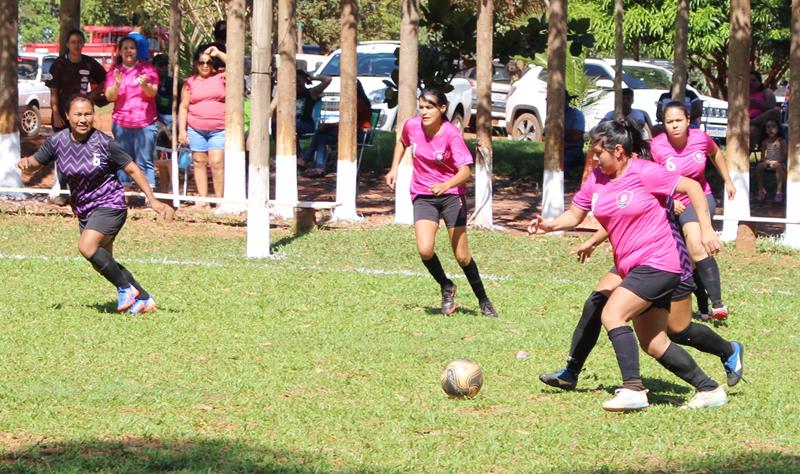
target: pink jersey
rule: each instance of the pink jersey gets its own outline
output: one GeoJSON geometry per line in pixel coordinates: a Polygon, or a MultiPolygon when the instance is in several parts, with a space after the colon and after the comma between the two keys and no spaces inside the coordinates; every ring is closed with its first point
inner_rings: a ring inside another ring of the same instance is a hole
{"type": "Polygon", "coordinates": [[[221,130],[225,128],[225,106],[226,86],[224,74],[218,73],[204,79],[194,76],[186,80],[186,88],[190,95],[190,100],[188,110],[187,125],[195,130],[210,131],[221,130]]]}
{"type": "MultiPolygon", "coordinates": [[[[443,122],[440,132],[431,138],[427,137],[424,132],[421,117],[415,117],[406,121],[402,133],[402,142],[406,147],[410,146],[412,150],[413,168],[413,174],[410,188],[412,200],[421,195],[431,195],[430,186],[452,179],[460,167],[467,166],[473,164],[473,158],[458,129],[449,122],[443,122]]],[[[444,194],[466,194],[466,185],[461,185],[447,190],[444,194]]]]}
{"type": "Polygon", "coordinates": [[[150,64],[144,61],[139,61],[130,68],[120,64],[113,66],[108,72],[106,77],[105,88],[113,87],[117,70],[122,72],[122,79],[114,105],[112,116],[113,122],[123,127],[130,128],[143,128],[153,123],[157,118],[155,96],[147,98],[137,80],[138,76],[145,75],[148,83],[159,85],[159,79],[156,69],[150,64]]]}
{"type": "Polygon", "coordinates": [[[572,205],[587,211],[591,211],[607,232],[614,251],[615,266],[623,279],[635,266],[646,265],[662,271],[681,274],[680,256],[663,201],[672,194],[681,177],[654,163],[641,159],[632,159],[623,175],[613,180],[596,168],[573,198],[572,205]]]}
{"type": "MultiPolygon", "coordinates": [[[[701,130],[689,128],[687,142],[683,149],[677,149],[669,142],[667,133],[662,133],[651,140],[650,149],[655,162],[662,165],[668,170],[697,181],[701,186],[706,195],[711,194],[712,190],[705,177],[705,172],[707,157],[715,154],[718,147],[711,137],[701,130]]],[[[686,206],[690,205],[689,195],[677,193],[674,197],[686,206]]]]}

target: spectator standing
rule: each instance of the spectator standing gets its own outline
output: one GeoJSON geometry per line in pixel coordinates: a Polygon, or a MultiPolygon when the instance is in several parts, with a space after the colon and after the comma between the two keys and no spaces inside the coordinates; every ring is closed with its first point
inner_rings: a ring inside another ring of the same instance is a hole
{"type": "MultiPolygon", "coordinates": [[[[169,75],[169,57],[165,54],[159,54],[153,59],[153,64],[156,69],[159,79],[159,84],[156,96],[156,104],[158,119],[169,131],[171,131],[173,119],[172,113],[173,97],[173,89],[174,81],[173,77],[169,75]]],[[[182,90],[182,81],[179,80],[178,90],[182,90]]]]}
{"type": "Polygon", "coordinates": [[[748,113],[750,120],[750,147],[753,149],[760,144],[763,136],[762,132],[768,120],[773,120],[780,124],[781,118],[781,114],[780,110],[777,106],[775,95],[772,90],[768,88],[763,84],[761,75],[758,71],[752,70],[749,77],[750,99],[748,113]]]}
{"type": "MultiPolygon", "coordinates": [[[[634,91],[630,88],[622,88],[622,115],[636,125],[642,133],[644,139],[646,140],[652,137],[652,130],[650,118],[646,111],[632,108],[634,101],[634,91]]],[[[615,117],[614,110],[610,110],[604,117],[604,119],[614,119],[615,117]]]]}
{"type": "MultiPolygon", "coordinates": [[[[112,128],[115,140],[128,154],[134,157],[137,164],[143,171],[151,188],[155,186],[155,175],[153,165],[157,115],[155,99],[159,83],[158,75],[154,67],[146,61],[138,60],[135,40],[129,36],[119,40],[117,64],[110,69],[106,81],[106,96],[109,101],[114,102],[114,110],[112,114],[112,128]]],[[[130,176],[120,174],[120,180],[126,188],[130,188],[131,184],[130,176]]]]}
{"type": "Polygon", "coordinates": [[[299,135],[314,133],[316,127],[313,116],[313,110],[315,105],[321,98],[325,89],[330,85],[332,78],[327,76],[310,76],[305,70],[297,69],[296,74],[296,133],[299,135]],[[320,82],[314,87],[306,87],[316,80],[320,82]]]}
{"type": "MultiPolygon", "coordinates": [[[[215,196],[222,199],[224,190],[225,103],[226,89],[225,74],[218,72],[214,67],[214,60],[226,61],[226,54],[212,45],[199,47],[194,56],[195,74],[187,80],[183,88],[178,118],[179,142],[190,147],[194,164],[195,179],[199,195],[206,198],[208,191],[208,181],[207,168],[210,164],[215,196]]],[[[205,207],[205,203],[197,203],[201,207],[205,207]]]]}

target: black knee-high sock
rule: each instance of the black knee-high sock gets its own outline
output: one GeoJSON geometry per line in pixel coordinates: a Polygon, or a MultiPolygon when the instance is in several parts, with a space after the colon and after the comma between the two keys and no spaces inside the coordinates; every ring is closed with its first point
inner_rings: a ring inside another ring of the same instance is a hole
{"type": "Polygon", "coordinates": [[[639,391],[645,389],[640,375],[639,356],[637,341],[632,329],[628,326],[621,326],[608,331],[608,336],[613,346],[621,373],[623,380],[623,387],[627,389],[639,391]]]}
{"type": "Polygon", "coordinates": [[[577,377],[590,353],[597,342],[601,328],[601,313],[608,298],[605,294],[595,291],[586,299],[581,317],[572,335],[570,351],[567,361],[567,370],[577,377]]]}
{"type": "Polygon", "coordinates": [[[123,274],[130,284],[140,292],[137,299],[141,300],[145,300],[149,298],[149,293],[138,283],[130,272],[122,264],[118,263],[118,265],[123,274]]]}
{"type": "Polygon", "coordinates": [[[703,352],[715,355],[725,360],[733,354],[733,349],[729,341],[725,340],[709,327],[702,324],[690,323],[689,326],[680,332],[669,336],[672,341],[678,344],[693,347],[703,352]]]}
{"type": "Polygon", "coordinates": [[[720,276],[719,268],[714,257],[710,256],[702,260],[696,262],[695,272],[699,277],[703,284],[714,307],[722,306],[722,302],[720,276]]]}
{"type": "Polygon", "coordinates": [[[467,266],[463,266],[461,267],[473,291],[479,302],[482,302],[488,299],[479,272],[478,268],[473,257],[467,266]]]}
{"type": "Polygon", "coordinates": [[[707,291],[701,279],[695,270],[693,277],[696,287],[693,293],[696,297],[698,308],[698,312],[706,315],[710,314],[709,309],[708,302],[708,298],[707,291]]]}
{"type": "Polygon", "coordinates": [[[434,253],[433,257],[428,260],[422,260],[424,264],[430,273],[437,282],[441,287],[452,285],[453,283],[446,275],[440,262],[437,255],[434,253]]]}
{"type": "Polygon", "coordinates": [[[102,248],[98,248],[92,256],[87,259],[99,273],[118,288],[127,288],[130,284],[118,265],[109,252],[102,248]]]}
{"type": "Polygon", "coordinates": [[[720,385],[708,377],[699,367],[691,356],[682,348],[677,344],[671,343],[663,355],[657,361],[668,370],[692,386],[699,391],[710,391],[715,389],[720,385]]]}

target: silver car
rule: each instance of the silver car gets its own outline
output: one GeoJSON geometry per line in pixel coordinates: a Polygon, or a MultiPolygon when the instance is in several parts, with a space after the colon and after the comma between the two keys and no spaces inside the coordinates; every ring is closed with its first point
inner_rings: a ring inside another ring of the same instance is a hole
{"type": "Polygon", "coordinates": [[[50,78],[49,71],[57,56],[51,53],[19,53],[17,66],[18,82],[18,103],[20,111],[20,128],[22,136],[37,136],[42,124],[41,109],[50,107],[50,91],[44,82],[50,78]]]}

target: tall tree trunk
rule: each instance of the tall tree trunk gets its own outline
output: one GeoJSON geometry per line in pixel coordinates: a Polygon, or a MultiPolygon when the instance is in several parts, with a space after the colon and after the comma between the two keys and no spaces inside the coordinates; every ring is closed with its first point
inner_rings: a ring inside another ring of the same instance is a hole
{"type": "Polygon", "coordinates": [[[671,96],[673,100],[684,102],[687,79],[688,22],[689,22],[689,0],[677,0],[677,7],[675,25],[675,34],[674,57],[673,65],[674,65],[672,86],[671,91],[671,96]]]}
{"type": "MultiPolygon", "coordinates": [[[[788,173],[786,189],[786,217],[791,221],[800,221],[800,0],[792,0],[790,62],[790,73],[789,86],[794,95],[789,103],[788,173]]],[[[784,236],[784,242],[791,247],[800,248],[800,224],[788,224],[784,236]]]]}
{"type": "Polygon", "coordinates": [[[15,167],[20,157],[20,144],[18,123],[19,119],[18,96],[17,56],[18,26],[18,5],[17,0],[0,0],[0,187],[22,187],[22,182],[19,170],[15,167]]]}
{"type": "Polygon", "coordinates": [[[477,136],[475,176],[475,211],[473,215],[474,224],[480,227],[489,228],[493,227],[492,196],[492,175],[493,155],[492,132],[492,103],[491,90],[493,74],[493,27],[494,5],[493,0],[478,0],[477,41],[476,49],[477,103],[476,124],[477,136]]]}
{"type": "Polygon", "coordinates": [[[67,42],[66,34],[71,30],[80,28],[80,0],[60,0],[59,17],[59,49],[60,55],[67,54],[66,42],[67,42]]]}
{"type": "Polygon", "coordinates": [[[357,166],[357,145],[356,141],[357,125],[357,95],[356,91],[357,69],[357,57],[356,53],[357,41],[358,5],[356,0],[341,0],[341,36],[340,77],[341,81],[339,111],[338,148],[336,202],[342,205],[334,210],[334,216],[335,220],[354,221],[360,220],[356,210],[357,166]]]}
{"type": "MultiPolygon", "coordinates": [[[[418,68],[420,7],[419,0],[401,0],[401,16],[398,93],[398,109],[396,123],[396,139],[399,140],[404,122],[415,115],[417,106],[418,68]]],[[[398,173],[395,188],[395,223],[406,224],[413,224],[413,209],[410,194],[410,185],[412,173],[412,164],[409,149],[398,167],[398,173]]]]}
{"type": "Polygon", "coordinates": [[[220,212],[241,212],[247,208],[243,203],[246,199],[245,162],[244,119],[244,65],[245,19],[246,15],[245,0],[228,0],[226,18],[227,35],[226,40],[227,55],[226,68],[226,96],[224,178],[224,198],[228,200],[239,201],[235,203],[226,202],[220,208],[220,212]]]}
{"type": "Polygon", "coordinates": [[[296,71],[295,67],[296,49],[296,0],[278,0],[278,46],[279,62],[278,73],[276,153],[276,203],[275,212],[282,217],[287,219],[293,217],[293,204],[298,200],[297,179],[296,116],[296,71]]]}
{"type": "Polygon", "coordinates": [[[546,132],[545,139],[543,188],[542,203],[542,216],[546,219],[555,218],[564,212],[564,176],[563,167],[566,99],[565,94],[566,51],[567,41],[567,0],[551,0],[548,32],[547,65],[547,111],[545,128],[546,132]]]}
{"type": "Polygon", "coordinates": [[[273,5],[272,0],[254,0],[252,14],[252,66],[251,79],[252,91],[251,96],[250,151],[248,188],[247,241],[247,258],[262,258],[270,256],[270,236],[268,203],[270,182],[269,163],[270,144],[268,134],[271,118],[270,110],[271,88],[270,70],[272,51],[272,19],[273,5]]]}
{"type": "Polygon", "coordinates": [[[623,25],[624,9],[623,0],[615,0],[615,68],[614,87],[615,99],[614,104],[615,116],[621,116],[623,112],[622,91],[623,61],[625,54],[623,31],[623,25]]]}
{"type": "Polygon", "coordinates": [[[749,90],[749,52],[751,44],[751,17],[750,0],[731,0],[730,17],[730,38],[728,50],[728,114],[726,158],[730,174],[737,192],[736,198],[731,201],[725,195],[724,206],[725,219],[721,238],[725,241],[737,240],[737,247],[741,243],[754,242],[754,236],[751,229],[735,220],[726,220],[733,217],[746,218],[750,216],[749,197],[749,119],[748,112],[750,95],[749,90]],[[741,234],[738,238],[737,231],[741,234]]]}
{"type": "MultiPolygon", "coordinates": [[[[181,40],[181,18],[180,0],[170,0],[170,23],[168,51],[169,53],[169,69],[173,78],[172,93],[173,98],[179,97],[179,55],[181,40]]],[[[177,208],[180,204],[179,196],[179,168],[178,164],[179,152],[179,144],[177,138],[177,133],[178,121],[173,119],[170,131],[171,155],[171,185],[173,192],[173,206],[177,208]]],[[[179,100],[173,100],[171,110],[172,117],[177,119],[178,115],[179,100]]]]}

